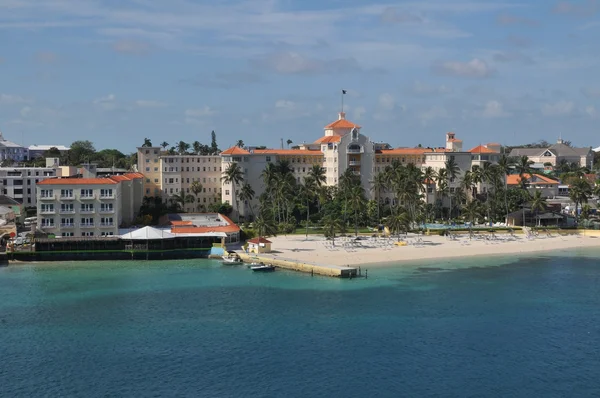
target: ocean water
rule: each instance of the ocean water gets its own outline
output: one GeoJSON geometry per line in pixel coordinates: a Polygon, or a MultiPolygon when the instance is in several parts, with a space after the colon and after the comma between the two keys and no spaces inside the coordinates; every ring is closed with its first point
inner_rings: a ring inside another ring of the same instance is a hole
{"type": "Polygon", "coordinates": [[[0,268],[0,397],[72,396],[77,397],[146,397],[150,396],[209,397],[600,397],[600,266],[598,250],[579,250],[542,257],[470,259],[369,269],[369,279],[340,280],[282,271],[258,275],[243,267],[223,266],[212,260],[149,262],[36,264],[0,268]]]}

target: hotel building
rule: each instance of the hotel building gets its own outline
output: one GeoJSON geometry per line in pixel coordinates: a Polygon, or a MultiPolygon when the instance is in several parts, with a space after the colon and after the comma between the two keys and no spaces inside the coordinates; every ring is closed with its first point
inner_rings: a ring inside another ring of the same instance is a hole
{"type": "Polygon", "coordinates": [[[118,235],[119,227],[130,224],[134,221],[141,206],[143,197],[143,175],[136,173],[130,173],[125,175],[102,178],[53,178],[42,181],[37,184],[37,225],[38,229],[57,236],[70,237],[113,236],[118,235]]]}
{"type": "MultiPolygon", "coordinates": [[[[138,147],[138,171],[144,174],[144,194],[152,196],[160,195],[167,199],[183,190],[188,193],[192,182],[199,181],[203,187],[203,193],[199,195],[200,205],[222,201],[230,203],[234,208],[234,213],[246,216],[256,213],[259,196],[265,191],[261,175],[267,164],[287,160],[297,181],[301,182],[315,164],[322,166],[326,174],[326,186],[336,186],[341,176],[347,169],[351,169],[355,175],[359,176],[367,197],[372,199],[371,182],[375,174],[382,171],[393,162],[397,161],[404,165],[411,163],[423,170],[430,166],[437,171],[445,167],[445,163],[450,157],[455,160],[460,169],[460,174],[486,162],[496,163],[500,155],[500,144],[481,145],[463,152],[461,140],[457,139],[454,133],[446,133],[446,147],[434,148],[392,148],[389,144],[373,142],[368,136],[361,133],[361,127],[345,118],[345,112],[340,112],[337,120],[325,126],[323,136],[312,143],[301,144],[297,149],[259,149],[255,147],[232,147],[222,152],[220,156],[168,155],[157,147],[138,147]],[[251,203],[242,203],[238,200],[241,184],[236,185],[236,195],[234,196],[232,184],[222,180],[223,172],[233,163],[237,163],[242,170],[244,181],[250,184],[255,192],[255,196],[251,203]]],[[[460,175],[449,183],[451,193],[460,185],[460,175]]],[[[427,200],[431,203],[435,198],[435,185],[430,185],[427,200]]],[[[187,211],[196,211],[198,203],[185,205],[187,211]]],[[[480,183],[476,189],[485,193],[488,186],[480,183]]],[[[388,193],[382,200],[390,200],[392,195],[388,193]]]]}

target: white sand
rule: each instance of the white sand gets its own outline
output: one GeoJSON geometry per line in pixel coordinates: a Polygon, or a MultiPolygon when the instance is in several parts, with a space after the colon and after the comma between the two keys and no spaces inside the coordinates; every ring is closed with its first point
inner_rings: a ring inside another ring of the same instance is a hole
{"type": "MultiPolygon", "coordinates": [[[[561,236],[554,233],[553,237],[540,237],[530,240],[524,236],[518,235],[510,241],[509,236],[499,235],[499,239],[490,241],[474,239],[470,240],[468,236],[461,236],[455,241],[439,236],[422,236],[423,245],[396,246],[392,244],[390,248],[378,247],[368,240],[361,240],[363,247],[348,249],[342,246],[342,238],[336,238],[336,249],[332,250],[324,246],[325,239],[321,236],[309,236],[307,241],[305,236],[294,235],[271,237],[273,253],[269,254],[261,254],[261,256],[314,264],[326,264],[339,266],[370,265],[432,259],[444,259],[473,256],[500,255],[520,254],[566,250],[571,249],[593,247],[600,249],[600,237],[591,237],[575,235],[561,236]]],[[[409,235],[408,242],[414,241],[418,236],[409,235]]]]}

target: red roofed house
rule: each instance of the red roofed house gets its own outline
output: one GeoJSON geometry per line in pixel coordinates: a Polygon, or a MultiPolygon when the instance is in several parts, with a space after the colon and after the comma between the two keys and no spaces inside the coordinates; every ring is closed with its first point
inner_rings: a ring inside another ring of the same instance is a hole
{"type": "Polygon", "coordinates": [[[258,238],[259,237],[247,240],[248,246],[248,253],[254,253],[258,254],[263,253],[267,253],[271,252],[271,246],[272,242],[262,237],[258,238]]]}
{"type": "Polygon", "coordinates": [[[124,175],[101,178],[50,178],[39,182],[36,187],[37,211],[38,216],[37,228],[47,233],[65,237],[97,237],[118,235],[119,227],[133,222],[141,206],[143,197],[143,176],[139,173],[129,173],[124,175]]]}
{"type": "MultiPolygon", "coordinates": [[[[543,175],[537,174],[529,175],[531,174],[524,174],[525,185],[532,195],[537,190],[541,190],[543,197],[548,198],[552,198],[558,195],[559,182],[543,175]]],[[[517,174],[507,176],[507,186],[509,187],[516,188],[521,187],[521,177],[517,174]]]]}

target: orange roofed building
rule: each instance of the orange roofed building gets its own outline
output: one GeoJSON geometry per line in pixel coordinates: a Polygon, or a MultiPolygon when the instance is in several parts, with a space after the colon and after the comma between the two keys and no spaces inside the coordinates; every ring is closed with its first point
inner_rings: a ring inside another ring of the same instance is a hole
{"type": "MultiPolygon", "coordinates": [[[[405,165],[412,163],[422,169],[433,167],[436,171],[442,168],[448,158],[456,159],[462,172],[487,162],[494,162],[498,160],[500,149],[499,144],[484,144],[467,151],[462,150],[462,142],[453,132],[447,133],[445,146],[438,148],[392,148],[389,144],[375,142],[361,132],[361,126],[347,119],[345,112],[340,112],[336,120],[324,126],[323,135],[311,142],[305,142],[293,148],[269,149],[258,147],[231,147],[221,152],[219,156],[171,155],[161,152],[159,147],[138,147],[138,170],[145,175],[144,191],[146,195],[160,195],[166,200],[182,193],[194,196],[194,201],[185,205],[185,211],[205,211],[211,204],[222,201],[231,204],[234,210],[232,217],[250,218],[258,210],[258,199],[265,189],[261,175],[268,164],[274,164],[279,161],[287,161],[296,180],[301,183],[315,165],[325,169],[325,185],[336,186],[343,173],[349,169],[359,177],[367,197],[373,197],[371,182],[376,174],[383,171],[395,161],[405,165]],[[244,183],[249,183],[255,192],[254,199],[247,201],[239,200],[241,184],[235,185],[223,178],[224,172],[234,163],[242,170],[244,183]],[[201,184],[201,192],[194,192],[193,184],[201,184]]],[[[459,187],[460,176],[449,183],[450,191],[459,187]]],[[[435,199],[435,188],[433,183],[430,187],[431,200],[435,199]]],[[[487,187],[482,185],[477,188],[485,191],[487,187]]]]}
{"type": "Polygon", "coordinates": [[[143,173],[128,173],[123,175],[98,178],[48,178],[38,183],[36,188],[37,210],[37,226],[38,230],[61,237],[92,237],[117,236],[119,227],[132,223],[140,209],[143,197],[143,173]]]}

